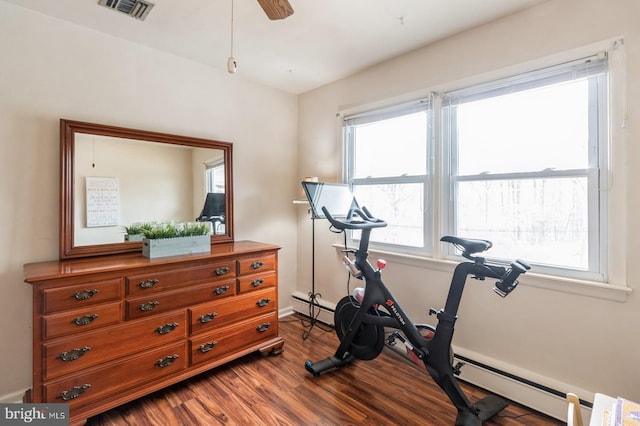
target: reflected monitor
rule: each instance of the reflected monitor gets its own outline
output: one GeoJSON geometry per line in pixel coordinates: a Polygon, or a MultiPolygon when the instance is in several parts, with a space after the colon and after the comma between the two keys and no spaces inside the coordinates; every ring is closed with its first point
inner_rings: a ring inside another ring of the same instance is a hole
{"type": "Polygon", "coordinates": [[[224,217],[225,213],[225,193],[207,193],[206,199],[201,213],[198,219],[209,220],[206,218],[213,217],[224,217]]]}
{"type": "Polygon", "coordinates": [[[336,183],[310,182],[303,181],[302,185],[311,207],[312,217],[315,219],[325,219],[326,217],[321,207],[325,207],[333,218],[349,218],[353,209],[358,209],[359,205],[352,193],[348,184],[336,183]]]}

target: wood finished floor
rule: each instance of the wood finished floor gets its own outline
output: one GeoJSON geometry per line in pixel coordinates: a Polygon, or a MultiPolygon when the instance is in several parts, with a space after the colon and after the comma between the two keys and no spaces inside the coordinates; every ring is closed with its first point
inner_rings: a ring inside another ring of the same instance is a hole
{"type": "MultiPolygon", "coordinates": [[[[326,373],[315,379],[304,368],[304,361],[308,359],[316,361],[333,354],[338,342],[336,334],[320,324],[312,329],[308,340],[301,339],[304,329],[298,316],[290,316],[280,320],[280,334],[285,340],[284,353],[274,356],[250,355],[229,364],[129,403],[90,419],[87,426],[132,425],[140,426],[215,425],[454,425],[455,410],[447,398],[427,375],[399,359],[397,355],[385,351],[373,361],[358,361],[344,368],[326,373]]],[[[564,424],[516,404],[512,404],[484,425],[532,425],[539,426],[564,424]]],[[[484,391],[461,382],[462,388],[472,402],[486,395],[484,391]]]]}

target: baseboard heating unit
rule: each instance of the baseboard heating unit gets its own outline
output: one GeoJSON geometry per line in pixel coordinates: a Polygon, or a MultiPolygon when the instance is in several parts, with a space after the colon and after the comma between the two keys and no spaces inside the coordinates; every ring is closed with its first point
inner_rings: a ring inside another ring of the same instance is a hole
{"type": "MultiPolygon", "coordinates": [[[[565,389],[569,389],[582,395],[592,395],[592,393],[579,389],[567,384],[553,381],[552,385],[540,383],[550,380],[533,380],[526,377],[536,377],[534,373],[526,372],[519,374],[510,373],[506,368],[498,368],[489,364],[490,360],[485,361],[483,356],[479,354],[469,354],[461,355],[458,351],[466,352],[458,348],[454,348],[454,364],[462,363],[461,373],[458,377],[459,380],[466,382],[560,420],[566,420],[567,408],[565,389]]],[[[388,352],[395,353],[408,364],[417,370],[427,375],[427,373],[417,367],[406,354],[406,348],[397,340],[394,347],[387,345],[388,352]]],[[[579,399],[584,418],[589,418],[592,404],[589,400],[579,399]]],[[[518,370],[515,367],[509,370],[518,370]]]]}
{"type": "Polygon", "coordinates": [[[319,297],[315,299],[313,305],[311,303],[311,295],[300,292],[294,292],[292,295],[292,310],[308,317],[314,317],[319,321],[327,325],[334,326],[334,318],[335,304],[327,301],[319,297]]]}

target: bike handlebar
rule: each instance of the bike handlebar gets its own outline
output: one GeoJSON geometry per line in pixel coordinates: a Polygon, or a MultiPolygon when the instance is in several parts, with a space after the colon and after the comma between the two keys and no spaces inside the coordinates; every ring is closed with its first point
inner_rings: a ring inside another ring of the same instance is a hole
{"type": "Polygon", "coordinates": [[[462,256],[474,262],[474,266],[471,273],[477,278],[482,279],[488,277],[498,279],[493,290],[502,297],[506,297],[518,284],[517,278],[531,268],[527,262],[518,259],[512,262],[509,269],[499,265],[493,265],[485,263],[485,259],[474,255],[475,253],[484,252],[493,246],[489,240],[470,239],[447,235],[442,237],[441,241],[453,244],[462,252],[462,256]]]}
{"type": "MultiPolygon", "coordinates": [[[[441,241],[451,243],[459,247],[463,252],[463,256],[476,262],[475,266],[480,268],[475,270],[477,277],[483,279],[487,277],[498,279],[493,289],[495,293],[504,298],[514,290],[518,284],[518,277],[532,268],[526,261],[518,259],[512,262],[509,269],[506,269],[502,266],[484,264],[484,258],[473,257],[474,253],[488,250],[492,245],[491,241],[466,239],[450,236],[443,236],[441,241]]],[[[387,223],[383,220],[375,217],[363,206],[362,209],[356,208],[350,210],[344,220],[340,220],[333,217],[324,205],[321,209],[333,227],[340,230],[352,229],[355,230],[364,230],[376,228],[386,227],[387,223]]],[[[368,235],[364,246],[365,251],[368,244],[368,235]]],[[[361,240],[361,249],[363,248],[361,240]]]]}
{"type": "Polygon", "coordinates": [[[531,269],[531,266],[526,262],[522,260],[518,259],[511,263],[511,268],[505,273],[504,277],[499,280],[495,285],[494,292],[504,298],[511,292],[513,291],[518,284],[518,277],[522,274],[531,269]]]}
{"type": "Polygon", "coordinates": [[[348,214],[345,220],[340,220],[333,217],[323,205],[322,210],[326,217],[334,228],[341,230],[350,229],[358,229],[362,230],[375,228],[386,227],[387,223],[381,219],[373,217],[369,211],[363,206],[361,210],[357,208],[349,210],[348,214]]]}

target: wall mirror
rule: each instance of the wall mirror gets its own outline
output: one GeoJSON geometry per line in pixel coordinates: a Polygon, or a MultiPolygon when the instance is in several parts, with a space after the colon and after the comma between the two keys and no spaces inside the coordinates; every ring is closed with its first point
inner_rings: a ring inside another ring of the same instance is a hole
{"type": "Polygon", "coordinates": [[[138,241],[125,241],[126,227],[139,223],[156,222],[193,222],[204,213],[212,224],[211,244],[233,241],[233,211],[232,144],[226,142],[61,119],[60,123],[61,133],[61,169],[60,259],[141,251],[142,243],[138,241]]]}

